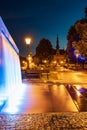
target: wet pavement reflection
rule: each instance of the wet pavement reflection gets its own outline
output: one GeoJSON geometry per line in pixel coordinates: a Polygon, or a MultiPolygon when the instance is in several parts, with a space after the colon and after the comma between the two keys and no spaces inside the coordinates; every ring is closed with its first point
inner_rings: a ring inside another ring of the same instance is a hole
{"type": "Polygon", "coordinates": [[[87,84],[83,84],[79,85],[75,84],[71,85],[70,84],[66,86],[66,87],[72,98],[78,109],[78,111],[82,112],[83,111],[87,111],[87,84]]]}
{"type": "Polygon", "coordinates": [[[54,84],[50,83],[43,83],[37,82],[39,83],[34,83],[24,82],[24,84],[16,93],[15,95],[14,93],[13,99],[11,96],[10,100],[9,98],[7,104],[5,105],[1,112],[2,113],[18,114],[22,114],[25,113],[25,114],[32,113],[38,113],[55,112],[74,112],[78,111],[78,110],[70,95],[65,86],[61,84],[59,85],[55,83],[54,84]]]}

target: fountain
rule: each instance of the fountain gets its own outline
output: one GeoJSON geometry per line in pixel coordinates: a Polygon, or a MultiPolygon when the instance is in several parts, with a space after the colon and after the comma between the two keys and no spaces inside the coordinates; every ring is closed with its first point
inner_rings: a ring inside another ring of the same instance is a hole
{"type": "Polygon", "coordinates": [[[9,32],[4,23],[1,17],[0,18],[0,109],[1,109],[3,105],[4,105],[8,98],[10,94],[14,94],[14,90],[15,92],[17,87],[18,88],[20,85],[21,87],[21,71],[20,66],[19,55],[19,51],[9,32]]]}

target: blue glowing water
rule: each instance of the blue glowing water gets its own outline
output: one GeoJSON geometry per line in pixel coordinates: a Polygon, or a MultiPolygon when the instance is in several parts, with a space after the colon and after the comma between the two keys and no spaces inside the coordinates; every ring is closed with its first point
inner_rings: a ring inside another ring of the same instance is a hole
{"type": "Polygon", "coordinates": [[[21,71],[20,67],[19,54],[18,55],[19,51],[16,46],[12,38],[3,22],[1,18],[0,16],[0,110],[5,103],[7,99],[8,101],[9,96],[13,94],[14,96],[14,93],[21,84],[22,83],[21,80],[21,71]]]}

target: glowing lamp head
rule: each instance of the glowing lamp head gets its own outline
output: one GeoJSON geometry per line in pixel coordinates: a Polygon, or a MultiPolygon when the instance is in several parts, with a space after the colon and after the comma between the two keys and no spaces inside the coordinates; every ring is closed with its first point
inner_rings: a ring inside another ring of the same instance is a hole
{"type": "Polygon", "coordinates": [[[27,45],[30,45],[31,41],[31,38],[25,38],[25,41],[27,45]]]}

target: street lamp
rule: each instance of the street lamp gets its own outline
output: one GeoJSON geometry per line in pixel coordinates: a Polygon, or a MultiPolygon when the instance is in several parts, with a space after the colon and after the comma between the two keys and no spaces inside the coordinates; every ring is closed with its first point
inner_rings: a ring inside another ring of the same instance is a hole
{"type": "Polygon", "coordinates": [[[31,38],[25,38],[26,45],[30,45],[31,41],[31,38]]]}
{"type": "Polygon", "coordinates": [[[74,52],[74,53],[76,57],[77,69],[78,71],[78,60],[79,54],[79,50],[76,49],[74,52]]]}
{"type": "Polygon", "coordinates": [[[28,63],[28,67],[30,70],[30,52],[29,48],[30,50],[31,38],[27,37],[26,39],[25,37],[25,42],[28,48],[28,53],[27,57],[28,63]]]}

